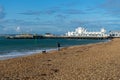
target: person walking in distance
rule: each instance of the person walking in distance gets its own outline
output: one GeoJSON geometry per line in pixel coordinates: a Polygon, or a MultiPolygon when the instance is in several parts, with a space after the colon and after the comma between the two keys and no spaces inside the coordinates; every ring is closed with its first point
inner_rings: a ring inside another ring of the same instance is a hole
{"type": "Polygon", "coordinates": [[[57,42],[58,51],[60,51],[60,48],[61,46],[59,42],[57,42]]]}

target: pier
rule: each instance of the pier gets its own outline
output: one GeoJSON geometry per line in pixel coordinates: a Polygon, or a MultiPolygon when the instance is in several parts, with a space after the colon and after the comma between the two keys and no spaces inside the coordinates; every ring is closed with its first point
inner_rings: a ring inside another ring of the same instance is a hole
{"type": "Polygon", "coordinates": [[[105,39],[112,39],[112,37],[75,37],[61,36],[36,36],[38,35],[31,37],[7,37],[7,39],[94,39],[98,40],[105,39]]]}
{"type": "Polygon", "coordinates": [[[50,33],[46,33],[45,35],[40,35],[26,34],[19,34],[12,36],[8,36],[5,38],[10,39],[96,39],[97,40],[108,39],[117,38],[115,37],[119,38],[120,36],[120,32],[110,32],[107,34],[105,29],[103,28],[100,29],[100,31],[91,31],[93,32],[86,30],[88,29],[81,27],[76,28],[74,31],[69,31],[63,35],[61,36],[57,36],[50,33]]]}
{"type": "Polygon", "coordinates": [[[110,37],[70,37],[62,36],[50,37],[44,37],[44,36],[39,39],[110,39],[110,37]]]}

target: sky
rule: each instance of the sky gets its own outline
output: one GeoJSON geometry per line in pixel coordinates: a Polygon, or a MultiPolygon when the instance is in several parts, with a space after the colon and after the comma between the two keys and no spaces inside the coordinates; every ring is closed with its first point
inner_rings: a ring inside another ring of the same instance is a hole
{"type": "Polygon", "coordinates": [[[67,31],[71,31],[78,27],[84,27],[90,30],[96,31],[101,29],[99,28],[104,28],[108,31],[116,30],[116,31],[120,30],[120,0],[0,0],[0,34],[13,34],[24,33],[41,34],[48,33],[59,34],[63,34],[67,32],[67,31]]]}

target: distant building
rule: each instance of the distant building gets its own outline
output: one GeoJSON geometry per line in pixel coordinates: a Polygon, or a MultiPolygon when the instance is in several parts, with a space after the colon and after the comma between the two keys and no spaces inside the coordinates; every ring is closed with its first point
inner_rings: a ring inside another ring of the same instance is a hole
{"type": "Polygon", "coordinates": [[[33,35],[31,34],[18,34],[20,35],[15,35],[16,39],[18,36],[18,38],[22,37],[20,38],[33,38],[33,35]]]}
{"type": "Polygon", "coordinates": [[[53,37],[54,35],[50,33],[45,33],[45,35],[43,36],[48,37],[53,37]]]}
{"type": "Polygon", "coordinates": [[[30,39],[34,37],[34,35],[30,34],[18,34],[16,35],[6,36],[6,38],[11,39],[30,39]]]}
{"type": "Polygon", "coordinates": [[[79,28],[75,29],[75,31],[69,32],[66,33],[65,36],[74,37],[107,37],[108,35],[107,36],[106,31],[103,27],[99,32],[93,32],[87,31],[87,29],[81,27],[77,27],[79,28]]]}
{"type": "Polygon", "coordinates": [[[110,31],[109,34],[110,37],[120,37],[120,31],[110,31]]]}

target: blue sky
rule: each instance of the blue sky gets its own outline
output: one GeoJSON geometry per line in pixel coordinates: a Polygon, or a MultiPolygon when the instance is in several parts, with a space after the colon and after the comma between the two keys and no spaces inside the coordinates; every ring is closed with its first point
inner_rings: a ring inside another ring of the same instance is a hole
{"type": "Polygon", "coordinates": [[[0,34],[4,34],[9,33],[7,34],[24,33],[32,33],[43,34],[47,32],[49,32],[55,34],[62,34],[68,31],[74,30],[75,28],[80,26],[93,30],[99,30],[100,28],[104,28],[108,30],[120,30],[120,0],[0,0],[0,34]]]}

